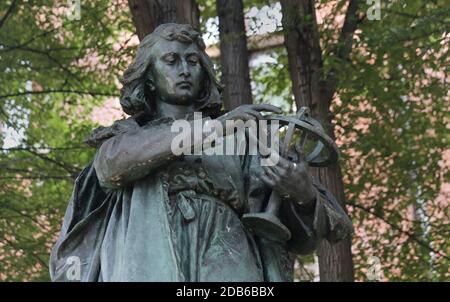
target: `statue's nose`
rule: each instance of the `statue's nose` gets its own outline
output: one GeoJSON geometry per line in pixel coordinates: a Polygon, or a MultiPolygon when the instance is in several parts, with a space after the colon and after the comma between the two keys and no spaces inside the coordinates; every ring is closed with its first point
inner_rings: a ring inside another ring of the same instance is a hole
{"type": "Polygon", "coordinates": [[[191,75],[187,61],[185,61],[183,60],[180,69],[181,67],[180,72],[180,76],[189,77],[191,75]]]}

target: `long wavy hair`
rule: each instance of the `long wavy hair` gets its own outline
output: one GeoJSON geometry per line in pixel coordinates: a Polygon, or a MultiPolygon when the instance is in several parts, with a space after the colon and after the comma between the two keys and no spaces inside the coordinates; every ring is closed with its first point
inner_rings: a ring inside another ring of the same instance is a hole
{"type": "Polygon", "coordinates": [[[167,23],[159,26],[150,34],[145,37],[139,45],[135,59],[125,72],[121,82],[123,85],[120,96],[120,103],[124,111],[131,116],[143,115],[151,119],[155,112],[155,93],[149,90],[146,84],[146,75],[152,63],[152,58],[153,54],[152,49],[160,40],[177,41],[184,43],[194,43],[200,48],[200,63],[206,72],[206,75],[203,80],[202,87],[199,98],[195,102],[194,107],[195,111],[201,111],[205,114],[211,116],[217,116],[221,108],[221,93],[222,89],[216,78],[213,64],[209,57],[205,51],[205,45],[200,33],[193,29],[190,25],[182,24],[167,23]]]}

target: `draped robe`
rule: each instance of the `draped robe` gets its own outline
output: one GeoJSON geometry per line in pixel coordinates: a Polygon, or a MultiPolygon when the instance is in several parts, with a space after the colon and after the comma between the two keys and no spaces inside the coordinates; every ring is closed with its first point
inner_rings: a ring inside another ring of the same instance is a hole
{"type": "Polygon", "coordinates": [[[131,183],[120,186],[102,181],[97,176],[104,171],[96,171],[95,161],[125,144],[129,134],[140,136],[143,128],[167,126],[166,121],[158,120],[142,126],[131,118],[114,124],[114,134],[104,143],[110,146],[99,150],[94,161],[85,168],[77,178],[64,219],[60,235],[52,251],[50,262],[50,274],[53,281],[73,281],[68,272],[75,264],[68,259],[79,259],[79,281],[293,281],[294,254],[308,254],[314,250],[319,240],[338,241],[353,232],[351,222],[334,197],[322,186],[314,180],[317,196],[313,208],[306,209],[293,200],[283,199],[279,217],[293,235],[288,242],[281,243],[258,238],[245,228],[241,220],[243,214],[262,212],[272,191],[256,176],[261,170],[259,157],[254,155],[186,155],[169,163],[131,183]]]}

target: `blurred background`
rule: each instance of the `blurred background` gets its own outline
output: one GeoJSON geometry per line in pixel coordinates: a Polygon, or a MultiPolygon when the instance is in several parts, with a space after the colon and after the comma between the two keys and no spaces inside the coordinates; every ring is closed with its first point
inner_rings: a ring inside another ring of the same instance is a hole
{"type": "Polygon", "coordinates": [[[56,240],[75,179],[83,167],[92,160],[95,149],[83,144],[83,140],[99,125],[108,126],[115,120],[126,117],[119,105],[120,78],[134,56],[139,41],[159,24],[168,22],[189,23],[202,32],[208,53],[213,59],[224,88],[224,105],[227,110],[246,103],[268,103],[281,106],[286,113],[294,113],[302,106],[308,106],[340,147],[342,157],[337,165],[312,172],[342,203],[352,219],[355,229],[354,237],[333,246],[323,241],[314,255],[298,257],[295,267],[297,281],[437,281],[450,280],[449,209],[450,200],[449,83],[450,2],[446,0],[328,0],[266,0],[100,0],[96,1],[58,0],[2,0],[0,7],[0,281],[49,281],[48,262],[50,250],[56,240]]]}

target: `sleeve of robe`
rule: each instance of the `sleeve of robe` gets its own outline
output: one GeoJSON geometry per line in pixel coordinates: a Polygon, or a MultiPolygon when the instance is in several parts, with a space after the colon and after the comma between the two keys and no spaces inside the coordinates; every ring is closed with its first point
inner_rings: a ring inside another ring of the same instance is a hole
{"type": "Polygon", "coordinates": [[[50,274],[52,281],[97,281],[99,276],[98,274],[100,269],[97,254],[99,252],[101,240],[97,240],[103,236],[108,216],[111,211],[116,192],[112,191],[106,191],[100,187],[92,162],[80,173],[75,182],[74,189],[65,214],[59,237],[51,252],[50,261],[50,274]]]}
{"type": "MultiPolygon", "coordinates": [[[[92,162],[80,173],[76,180],[73,191],[68,204],[59,236],[51,252],[49,268],[52,281],[97,281],[99,277],[100,266],[97,254],[100,248],[98,238],[102,237],[106,226],[107,219],[116,196],[116,192],[112,190],[107,190],[101,187],[92,162]]],[[[133,119],[118,120],[110,127],[102,127],[95,129],[85,142],[90,146],[97,148],[105,141],[119,134],[135,129],[137,124],[133,119]]]]}
{"type": "MultiPolygon", "coordinates": [[[[68,204],[59,236],[51,252],[49,269],[52,281],[97,281],[99,277],[100,266],[98,258],[99,245],[105,230],[107,220],[118,193],[113,190],[106,190],[100,184],[92,161],[80,174],[75,181],[74,188],[68,204]],[[76,269],[79,264],[79,274],[76,269]]],[[[92,147],[98,148],[105,141],[117,135],[135,129],[137,124],[132,118],[124,120],[117,121],[110,127],[101,127],[95,130],[85,142],[92,147]]]]}

